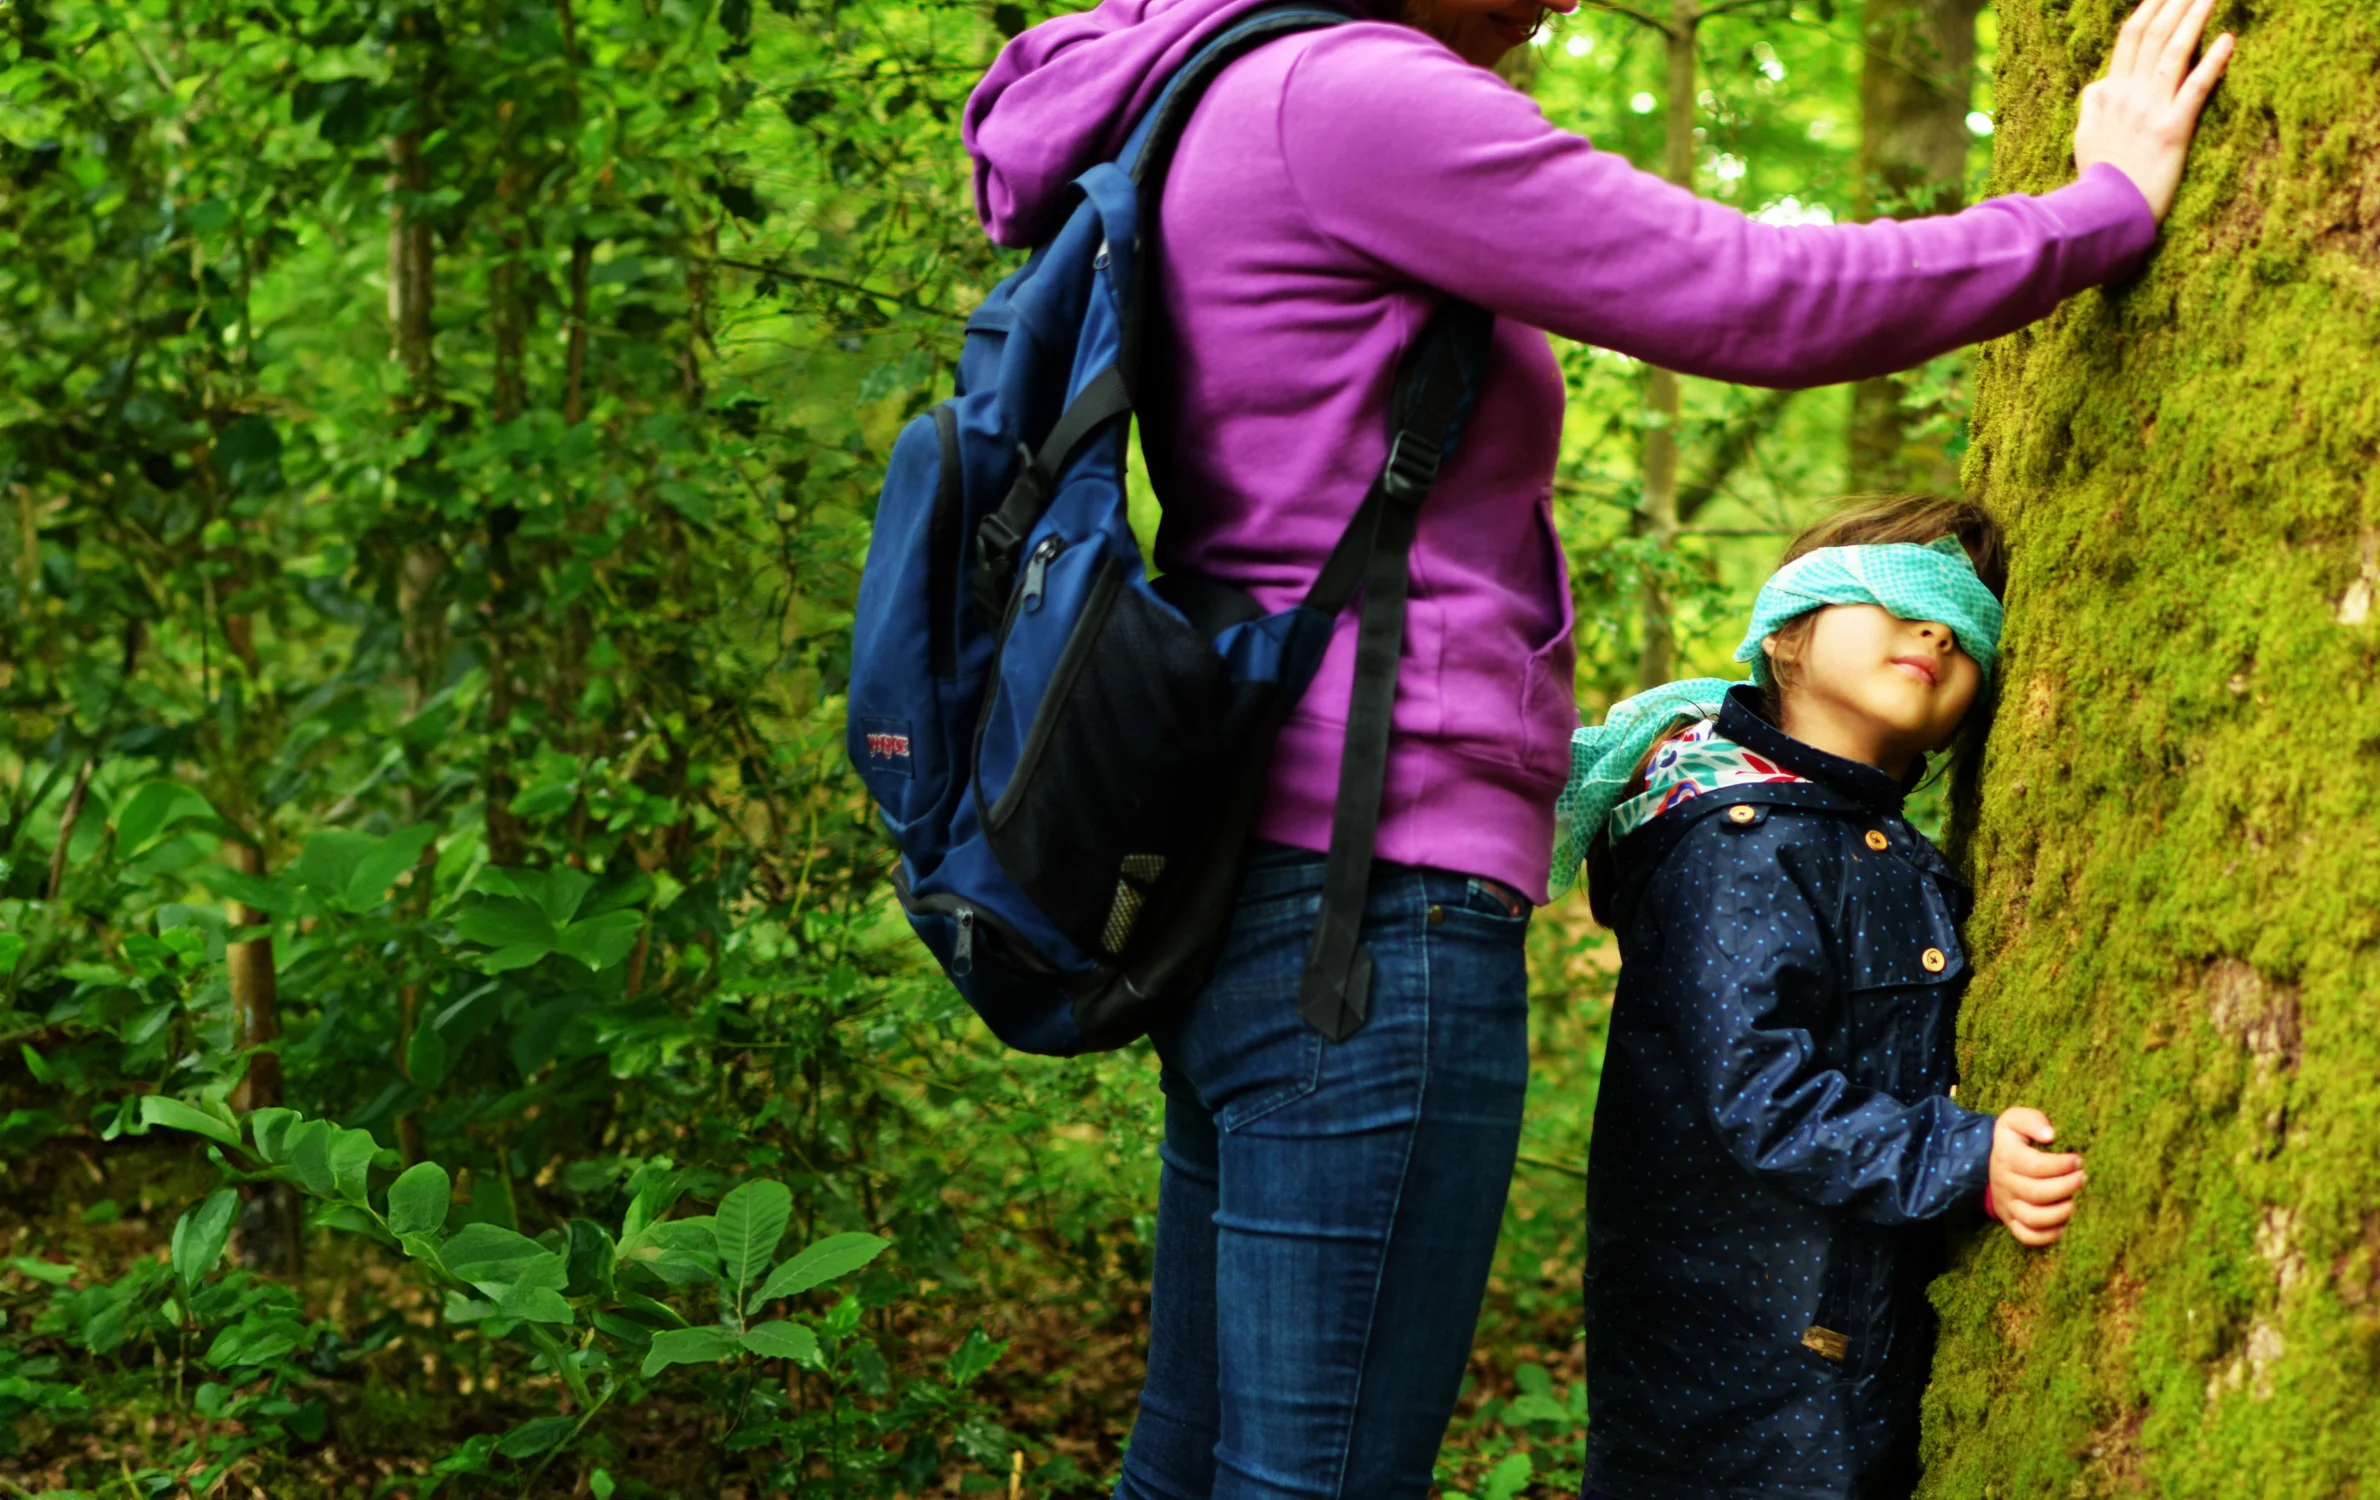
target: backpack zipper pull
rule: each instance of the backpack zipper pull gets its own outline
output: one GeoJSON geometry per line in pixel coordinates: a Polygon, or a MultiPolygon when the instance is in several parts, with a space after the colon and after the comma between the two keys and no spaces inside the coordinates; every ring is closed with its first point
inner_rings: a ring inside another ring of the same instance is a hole
{"type": "Polygon", "coordinates": [[[1042,602],[1047,564],[1061,548],[1057,538],[1051,537],[1044,540],[1029,556],[1023,580],[1020,602],[1022,610],[1028,613],[1037,611],[1042,602]]]}
{"type": "Polygon", "coordinates": [[[964,977],[972,973],[973,965],[973,937],[975,914],[971,907],[960,906],[955,913],[957,926],[952,967],[953,977],[964,977]]]}

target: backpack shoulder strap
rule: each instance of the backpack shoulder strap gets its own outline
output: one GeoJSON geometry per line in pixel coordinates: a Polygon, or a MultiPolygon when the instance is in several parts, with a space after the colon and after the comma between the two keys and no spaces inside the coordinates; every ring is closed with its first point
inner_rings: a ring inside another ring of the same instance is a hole
{"type": "Polygon", "coordinates": [[[1353,1034],[1367,1018],[1372,960],[1359,938],[1382,803],[1418,511],[1468,418],[1492,334],[1492,314],[1452,297],[1434,315],[1399,367],[1389,452],[1381,470],[1306,597],[1305,606],[1335,616],[1359,587],[1362,592],[1352,689],[1318,919],[1301,979],[1298,1005],[1301,1017],[1334,1042],[1353,1034]]]}
{"type": "Polygon", "coordinates": [[[998,507],[979,524],[971,594],[987,619],[997,619],[1011,583],[1018,549],[1046,510],[1058,476],[1079,443],[1106,423],[1133,410],[1149,288],[1152,282],[1163,178],[1183,128],[1209,85],[1226,66],[1270,39],[1353,20],[1345,11],[1314,3],[1284,3],[1257,8],[1212,37],[1173,74],[1129,134],[1115,164],[1092,169],[1096,174],[1122,169],[1136,198],[1134,244],[1110,247],[1127,269],[1121,337],[1116,359],[1075,393],[1038,449],[1024,449],[1017,479],[998,507]]]}

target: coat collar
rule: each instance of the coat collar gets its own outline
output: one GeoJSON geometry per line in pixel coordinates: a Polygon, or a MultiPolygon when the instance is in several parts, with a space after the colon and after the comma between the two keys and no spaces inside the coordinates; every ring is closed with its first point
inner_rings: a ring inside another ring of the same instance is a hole
{"type": "Polygon", "coordinates": [[[1907,791],[1924,772],[1922,760],[1906,780],[1897,780],[1881,769],[1824,752],[1783,733],[1760,714],[1758,689],[1746,684],[1729,690],[1717,724],[1717,734],[1819,785],[1886,814],[1900,814],[1907,791]]]}

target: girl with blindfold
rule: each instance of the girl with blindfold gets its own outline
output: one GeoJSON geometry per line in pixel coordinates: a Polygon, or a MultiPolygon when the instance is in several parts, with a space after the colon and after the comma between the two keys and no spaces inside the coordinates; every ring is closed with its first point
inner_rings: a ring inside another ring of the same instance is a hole
{"type": "Polygon", "coordinates": [[[1590,1158],[1587,1293],[1590,1494],[1613,1500],[1687,1500],[1720,1495],[1907,1496],[1917,1480],[1918,1400],[1929,1372],[1934,1326],[1924,1289],[1942,1267],[1945,1226],[1990,1215],[2027,1246],[2059,1238],[2084,1178],[2080,1156],[2050,1152],[2051,1122],[2034,1108],[1984,1115],[1955,1103],[1954,1018],[1970,970],[1957,932],[1971,901],[1964,884],[1901,810],[1931,755],[1979,738],[1989,716],[2002,621],[2003,544],[1989,514],[1963,501],[1896,499],[1845,510],[1798,539],[1760,595],[1738,656],[1754,680],[1681,682],[1626,701],[1573,740],[1573,773],[1560,801],[1555,886],[1585,865],[1595,914],[1620,935],[1622,962],[1590,1158]]]}

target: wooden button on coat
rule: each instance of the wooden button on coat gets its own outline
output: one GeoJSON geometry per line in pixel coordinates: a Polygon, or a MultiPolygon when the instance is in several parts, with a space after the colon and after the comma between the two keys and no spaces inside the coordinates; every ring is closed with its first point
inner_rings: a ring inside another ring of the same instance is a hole
{"type": "Polygon", "coordinates": [[[1729,809],[1728,816],[1733,822],[1740,824],[1748,824],[1754,821],[1758,815],[1756,810],[1751,804],[1736,804],[1729,809]]]}
{"type": "Polygon", "coordinates": [[[1879,830],[1870,830],[1865,835],[1865,842],[1872,851],[1883,852],[1889,848],[1889,840],[1886,834],[1879,830]]]}
{"type": "Polygon", "coordinates": [[[1947,967],[1947,958],[1944,952],[1938,948],[1929,947],[1922,952],[1920,961],[1924,969],[1930,973],[1940,973],[1947,967]]]}

